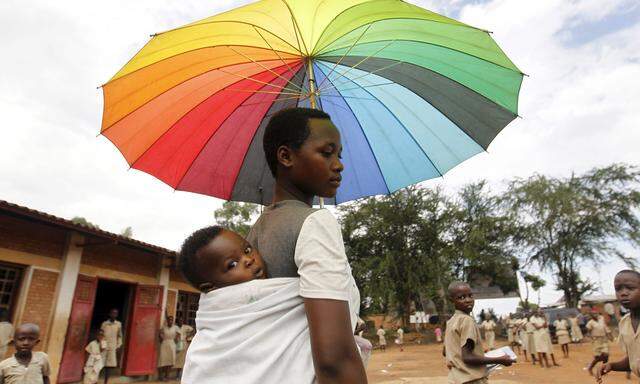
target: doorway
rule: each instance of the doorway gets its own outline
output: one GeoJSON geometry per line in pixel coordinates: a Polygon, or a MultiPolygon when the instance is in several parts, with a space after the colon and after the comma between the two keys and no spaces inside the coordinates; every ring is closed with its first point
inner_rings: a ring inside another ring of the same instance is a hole
{"type": "Polygon", "coordinates": [[[111,309],[117,309],[119,313],[118,320],[122,323],[123,341],[123,347],[119,350],[118,357],[119,362],[118,367],[122,367],[123,350],[126,345],[128,325],[131,309],[131,305],[134,288],[132,284],[118,281],[99,279],[97,286],[94,306],[91,319],[90,336],[90,340],[95,337],[103,322],[108,319],[108,315],[111,309]]]}

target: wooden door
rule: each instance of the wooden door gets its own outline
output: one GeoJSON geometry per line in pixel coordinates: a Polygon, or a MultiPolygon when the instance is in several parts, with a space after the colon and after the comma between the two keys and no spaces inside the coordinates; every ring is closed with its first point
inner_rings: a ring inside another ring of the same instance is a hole
{"type": "Polygon", "coordinates": [[[79,275],[76,286],[64,346],[57,383],[67,383],[76,382],[82,380],[83,370],[85,359],[85,347],[88,341],[90,329],[92,314],[94,307],[98,279],[94,277],[79,275]]]}
{"type": "Polygon", "coordinates": [[[135,291],[131,320],[129,321],[128,340],[125,340],[126,345],[125,356],[123,367],[123,374],[127,376],[132,376],[149,375],[155,373],[157,366],[157,348],[160,322],[162,299],[162,286],[137,285],[135,291]]]}

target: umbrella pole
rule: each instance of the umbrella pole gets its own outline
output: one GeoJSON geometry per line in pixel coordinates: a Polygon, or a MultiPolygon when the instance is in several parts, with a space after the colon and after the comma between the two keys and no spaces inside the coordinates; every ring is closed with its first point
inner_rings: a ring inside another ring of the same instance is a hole
{"type": "MultiPolygon", "coordinates": [[[[313,70],[312,59],[308,57],[307,64],[307,69],[309,80],[309,97],[311,108],[318,109],[316,99],[317,94],[316,91],[316,85],[315,78],[313,70]]],[[[324,207],[324,197],[319,197],[320,208],[324,207]]]]}

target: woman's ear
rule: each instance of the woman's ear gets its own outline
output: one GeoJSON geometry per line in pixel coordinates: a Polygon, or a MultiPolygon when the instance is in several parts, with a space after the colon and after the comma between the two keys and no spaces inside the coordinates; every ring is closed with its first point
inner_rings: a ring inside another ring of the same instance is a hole
{"type": "Polygon", "coordinates": [[[199,288],[199,290],[205,293],[207,293],[215,289],[215,287],[213,283],[207,282],[205,283],[201,283],[198,288],[199,288]]]}
{"type": "Polygon", "coordinates": [[[293,158],[292,160],[293,155],[292,151],[288,146],[284,145],[282,145],[277,149],[276,154],[277,160],[279,164],[286,168],[290,168],[292,166],[293,158]]]}

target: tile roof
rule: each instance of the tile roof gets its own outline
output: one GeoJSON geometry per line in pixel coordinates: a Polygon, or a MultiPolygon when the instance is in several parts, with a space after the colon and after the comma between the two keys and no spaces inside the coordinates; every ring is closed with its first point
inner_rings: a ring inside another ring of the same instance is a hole
{"type": "Polygon", "coordinates": [[[111,240],[116,244],[122,244],[131,246],[151,252],[173,256],[177,254],[175,251],[110,232],[96,228],[73,222],[69,220],[52,215],[2,200],[0,200],[0,213],[7,212],[37,221],[87,234],[111,240]]]}

